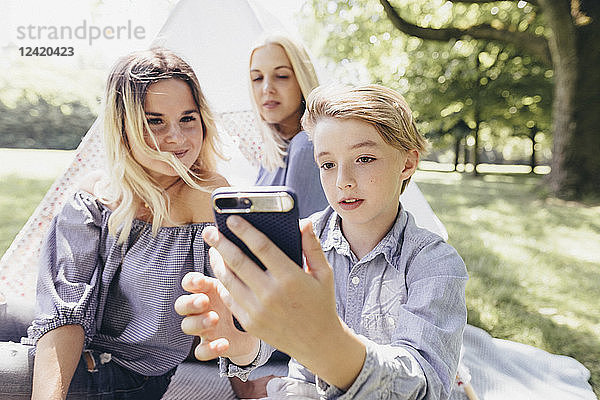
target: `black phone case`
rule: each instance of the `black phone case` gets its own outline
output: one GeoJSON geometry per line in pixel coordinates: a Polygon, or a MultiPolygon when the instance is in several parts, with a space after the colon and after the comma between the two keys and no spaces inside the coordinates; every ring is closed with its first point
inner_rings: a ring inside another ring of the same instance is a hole
{"type": "MultiPolygon", "coordinates": [[[[225,222],[229,215],[236,215],[240,216],[249,222],[256,228],[270,238],[286,255],[300,266],[302,266],[302,261],[301,238],[298,222],[299,218],[296,195],[289,189],[284,190],[291,195],[294,200],[294,206],[289,212],[259,212],[243,213],[245,212],[223,214],[219,213],[215,210],[215,218],[217,227],[222,234],[236,245],[258,265],[265,271],[264,266],[242,241],[229,230],[225,222]]],[[[282,190],[273,190],[268,187],[260,187],[260,192],[278,192],[282,190]]],[[[239,191],[233,189],[230,193],[234,194],[239,191]]],[[[228,193],[220,191],[221,194],[228,193]]],[[[243,191],[250,192],[250,189],[243,191]]],[[[259,191],[258,188],[254,191],[259,191]]]]}
{"type": "MultiPolygon", "coordinates": [[[[299,228],[299,215],[297,201],[297,196],[290,188],[262,186],[242,189],[232,187],[230,191],[219,190],[219,194],[235,194],[241,191],[250,193],[251,192],[272,193],[279,192],[283,190],[291,195],[294,201],[294,206],[289,212],[252,212],[220,213],[213,208],[216,224],[220,232],[237,246],[262,269],[267,270],[262,263],[240,239],[230,231],[226,224],[227,217],[231,215],[237,215],[243,218],[249,222],[256,228],[267,236],[292,260],[302,267],[302,259],[301,236],[299,228]]],[[[234,315],[233,320],[234,325],[239,331],[246,332],[234,315]]],[[[214,192],[212,198],[214,205],[214,192]]]]}

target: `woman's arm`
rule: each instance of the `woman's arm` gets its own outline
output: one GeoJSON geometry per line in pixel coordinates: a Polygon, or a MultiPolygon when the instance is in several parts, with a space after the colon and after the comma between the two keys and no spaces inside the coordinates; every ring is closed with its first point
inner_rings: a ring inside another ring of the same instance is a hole
{"type": "Polygon", "coordinates": [[[37,344],[34,368],[32,400],[45,399],[62,399],[66,398],[70,383],[81,356],[84,340],[84,333],[83,328],[79,325],[65,325],[48,332],[41,337],[37,344]]]}

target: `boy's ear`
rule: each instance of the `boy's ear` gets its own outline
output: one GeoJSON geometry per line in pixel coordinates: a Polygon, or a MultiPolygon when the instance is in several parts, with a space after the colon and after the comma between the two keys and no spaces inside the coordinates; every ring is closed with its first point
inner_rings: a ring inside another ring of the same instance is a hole
{"type": "Polygon", "coordinates": [[[417,168],[420,157],[420,153],[414,149],[406,152],[406,158],[403,169],[401,173],[401,180],[405,180],[409,178],[413,175],[417,168]]]}

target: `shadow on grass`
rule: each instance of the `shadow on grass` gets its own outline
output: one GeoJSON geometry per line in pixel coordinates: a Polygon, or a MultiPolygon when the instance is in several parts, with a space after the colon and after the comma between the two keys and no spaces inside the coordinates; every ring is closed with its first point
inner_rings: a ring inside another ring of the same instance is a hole
{"type": "Polygon", "coordinates": [[[600,208],[541,198],[538,193],[539,177],[503,177],[492,182],[470,177],[443,176],[439,174],[418,179],[418,184],[430,204],[449,232],[449,241],[464,258],[471,277],[467,287],[467,300],[470,324],[483,328],[495,337],[526,343],[556,354],[568,355],[583,363],[592,373],[591,383],[596,394],[600,395],[600,340],[597,330],[600,323],[600,314],[597,310],[597,289],[600,285],[600,222],[598,218],[600,208]]]}
{"type": "MultiPolygon", "coordinates": [[[[507,270],[502,270],[503,260],[492,251],[483,251],[473,260],[465,260],[471,276],[467,291],[468,322],[489,332],[494,337],[512,340],[532,345],[543,349],[551,353],[573,357],[586,366],[592,372],[591,382],[597,395],[600,389],[596,383],[600,381],[600,362],[598,358],[600,346],[600,340],[594,333],[586,329],[573,328],[567,325],[558,323],[553,320],[554,315],[543,315],[534,304],[539,303],[547,303],[547,299],[530,291],[522,282],[507,270]]],[[[587,315],[575,315],[579,317],[590,317],[587,315]]],[[[480,240],[475,246],[483,244],[480,240]]]]}

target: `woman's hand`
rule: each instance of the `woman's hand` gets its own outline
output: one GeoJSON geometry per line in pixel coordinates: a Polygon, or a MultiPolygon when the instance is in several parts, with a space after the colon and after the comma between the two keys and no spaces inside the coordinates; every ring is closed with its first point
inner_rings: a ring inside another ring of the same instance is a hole
{"type": "Polygon", "coordinates": [[[252,362],[257,355],[260,343],[258,339],[246,333],[241,332],[234,327],[231,313],[221,300],[222,297],[228,297],[227,291],[217,279],[211,278],[197,272],[187,273],[182,282],[182,287],[193,294],[180,296],[175,303],[175,309],[177,313],[185,317],[182,322],[181,326],[184,333],[201,337],[201,341],[194,351],[196,358],[200,360],[209,360],[220,356],[229,358],[238,365],[246,365],[252,362]]]}
{"type": "Polygon", "coordinates": [[[333,272],[327,261],[310,223],[301,224],[302,246],[307,265],[306,271],[300,268],[263,234],[239,216],[230,216],[227,220],[227,225],[232,232],[241,239],[266,267],[266,271],[262,270],[234,244],[221,235],[215,227],[206,227],[203,232],[204,240],[212,246],[210,256],[213,270],[226,289],[221,294],[224,303],[235,315],[246,330],[293,357],[322,378],[342,389],[350,386],[362,368],[365,356],[365,347],[337,315],[334,289],[333,272]],[[344,363],[340,363],[340,354],[344,354],[344,363]]]}

